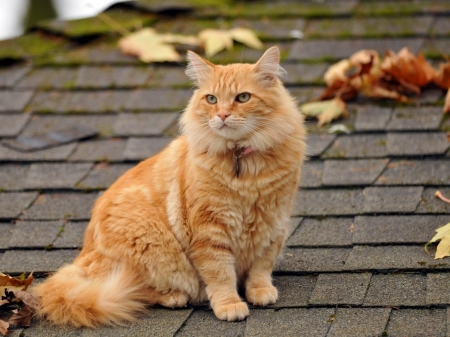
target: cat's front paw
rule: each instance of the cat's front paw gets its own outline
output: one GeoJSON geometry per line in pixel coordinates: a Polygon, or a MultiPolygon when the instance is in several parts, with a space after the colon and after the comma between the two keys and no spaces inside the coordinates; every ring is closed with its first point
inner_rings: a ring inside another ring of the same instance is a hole
{"type": "Polygon", "coordinates": [[[255,288],[251,288],[247,290],[246,295],[247,301],[252,304],[256,306],[265,306],[270,304],[274,304],[278,298],[278,294],[277,290],[274,286],[270,285],[265,287],[255,288]]]}
{"type": "Polygon", "coordinates": [[[213,309],[215,314],[217,318],[221,320],[232,321],[240,321],[246,318],[249,314],[249,310],[247,304],[244,302],[235,302],[237,303],[228,304],[219,306],[213,309]]]}

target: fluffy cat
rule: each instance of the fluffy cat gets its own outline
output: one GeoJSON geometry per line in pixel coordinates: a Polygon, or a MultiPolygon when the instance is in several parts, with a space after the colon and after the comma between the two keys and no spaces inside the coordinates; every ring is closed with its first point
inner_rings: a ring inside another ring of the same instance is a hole
{"type": "Polygon", "coordinates": [[[218,319],[232,321],[241,320],[249,315],[248,305],[238,295],[238,287],[244,288],[247,301],[255,305],[263,306],[275,303],[278,296],[276,288],[272,285],[271,274],[275,260],[284,243],[305,150],[303,120],[294,100],[276,77],[281,71],[278,48],[272,47],[254,64],[214,65],[192,52],[188,52],[188,67],[186,72],[198,86],[180,120],[182,134],[159,154],[142,162],[119,178],[96,202],[85,235],[84,247],[73,263],[63,267],[33,290],[42,299],[38,314],[57,324],[93,327],[100,324],[112,325],[132,320],[149,305],[158,304],[172,309],[208,299],[218,319]]]}

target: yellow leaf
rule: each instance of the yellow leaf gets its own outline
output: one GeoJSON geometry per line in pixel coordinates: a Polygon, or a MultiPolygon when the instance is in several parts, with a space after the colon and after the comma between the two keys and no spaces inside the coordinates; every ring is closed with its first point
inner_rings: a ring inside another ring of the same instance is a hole
{"type": "Polygon", "coordinates": [[[446,95],[443,111],[445,113],[450,113],[450,88],[449,88],[446,95]]]}
{"type": "Polygon", "coordinates": [[[206,54],[210,57],[216,54],[224,49],[228,49],[228,50],[232,49],[233,45],[233,41],[229,31],[214,29],[205,29],[199,33],[198,38],[203,42],[206,54]]]}
{"type": "Polygon", "coordinates": [[[450,256],[450,236],[444,236],[441,240],[437,247],[436,253],[435,255],[435,259],[438,259],[443,258],[447,256],[450,256]]]}
{"type": "MultiPolygon", "coordinates": [[[[163,37],[157,34],[155,30],[150,28],[146,28],[131,34],[119,40],[119,48],[126,54],[134,55],[138,56],[141,61],[146,62],[163,62],[167,61],[172,62],[177,62],[181,61],[181,56],[178,54],[173,46],[164,42],[163,37]]],[[[165,39],[168,39],[167,35],[165,39]]]]}
{"type": "Polygon", "coordinates": [[[339,116],[347,117],[347,110],[345,102],[338,98],[333,99],[324,101],[306,103],[300,106],[301,111],[305,116],[316,117],[318,118],[318,126],[329,123],[334,119],[341,117],[339,116]]]}
{"type": "Polygon", "coordinates": [[[172,34],[160,34],[159,36],[162,42],[167,43],[171,43],[171,44],[175,43],[189,45],[199,46],[202,42],[195,36],[190,35],[172,34]]]}
{"type": "Polygon", "coordinates": [[[249,47],[256,49],[263,49],[263,46],[264,47],[262,43],[253,31],[249,29],[237,27],[238,28],[231,29],[229,32],[232,38],[236,41],[246,45],[249,47]]]}

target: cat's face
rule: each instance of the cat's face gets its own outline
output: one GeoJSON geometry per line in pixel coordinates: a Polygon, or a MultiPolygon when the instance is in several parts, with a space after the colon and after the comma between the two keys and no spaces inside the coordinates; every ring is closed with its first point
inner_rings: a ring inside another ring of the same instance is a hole
{"type": "Polygon", "coordinates": [[[186,73],[195,80],[198,87],[193,96],[181,120],[182,129],[184,134],[190,137],[192,145],[200,151],[207,151],[211,153],[217,153],[236,146],[243,147],[251,146],[255,149],[266,149],[271,147],[283,133],[289,129],[289,118],[286,118],[286,113],[296,108],[292,106],[292,100],[277,77],[281,69],[279,65],[279,50],[274,46],[268,50],[256,64],[248,64],[214,65],[192,52],[188,53],[189,63],[186,73]]]}

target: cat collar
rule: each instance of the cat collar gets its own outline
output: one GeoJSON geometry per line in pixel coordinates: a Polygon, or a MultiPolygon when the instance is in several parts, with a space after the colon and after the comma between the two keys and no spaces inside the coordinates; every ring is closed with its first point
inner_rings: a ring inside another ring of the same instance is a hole
{"type": "Polygon", "coordinates": [[[245,155],[250,153],[254,151],[254,149],[250,146],[246,148],[236,148],[233,152],[233,156],[236,160],[235,165],[235,170],[236,178],[240,177],[239,176],[240,170],[240,158],[241,158],[245,155]]]}

